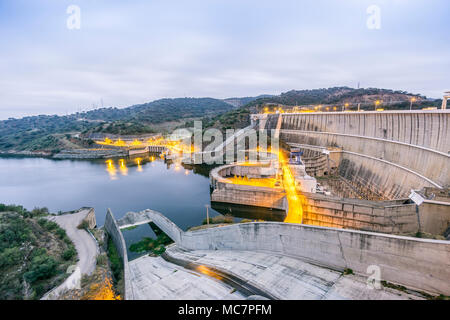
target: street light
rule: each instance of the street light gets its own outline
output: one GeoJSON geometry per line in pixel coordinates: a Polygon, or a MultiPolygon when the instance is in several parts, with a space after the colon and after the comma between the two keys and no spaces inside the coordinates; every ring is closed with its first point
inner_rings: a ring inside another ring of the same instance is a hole
{"type": "Polygon", "coordinates": [[[381,103],[381,101],[380,100],[376,100],[375,103],[375,111],[381,103]]]}
{"type": "Polygon", "coordinates": [[[412,109],[413,102],[417,101],[416,100],[416,98],[411,98],[410,101],[410,112],[412,109]]]}
{"type": "Polygon", "coordinates": [[[209,210],[209,205],[207,204],[205,205],[206,209],[207,220],[207,224],[209,227],[209,212],[208,208],[209,210]]]}
{"type": "Polygon", "coordinates": [[[344,111],[347,111],[345,110],[349,107],[349,103],[345,103],[344,106],[344,111]]]}

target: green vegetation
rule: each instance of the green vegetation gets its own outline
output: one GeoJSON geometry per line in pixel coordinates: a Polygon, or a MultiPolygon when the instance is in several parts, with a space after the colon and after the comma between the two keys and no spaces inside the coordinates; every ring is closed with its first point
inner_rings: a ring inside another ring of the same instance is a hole
{"type": "Polygon", "coordinates": [[[87,220],[82,220],[78,226],[76,227],[81,230],[85,230],[89,229],[89,224],[87,220]]]}
{"type": "Polygon", "coordinates": [[[348,268],[345,269],[343,274],[346,275],[353,275],[354,273],[352,269],[348,268]]]}
{"type": "MultiPolygon", "coordinates": [[[[297,106],[316,104],[336,104],[341,105],[346,102],[351,103],[370,103],[376,100],[382,100],[385,102],[391,102],[406,101],[402,104],[396,105],[397,109],[409,108],[409,99],[413,97],[418,100],[414,103],[419,105],[421,101],[426,99],[426,97],[409,93],[405,91],[396,91],[388,89],[370,88],[363,88],[357,89],[346,87],[335,87],[331,88],[327,88],[308,90],[292,90],[277,96],[273,96],[255,100],[248,105],[277,104],[292,106],[299,105],[297,106]]],[[[427,102],[428,105],[433,102],[427,102]]],[[[434,102],[438,103],[439,99],[434,102]]]]}
{"type": "Polygon", "coordinates": [[[122,135],[135,135],[153,133],[156,131],[152,127],[146,124],[135,121],[125,122],[127,121],[116,121],[116,122],[104,124],[94,128],[90,132],[99,133],[106,133],[122,135]]]}
{"type": "MultiPolygon", "coordinates": [[[[209,221],[210,224],[230,224],[234,222],[233,216],[226,214],[228,215],[219,215],[215,217],[210,218],[209,221]]],[[[207,219],[205,218],[202,223],[204,225],[208,224],[207,223],[207,219]]]]}
{"type": "Polygon", "coordinates": [[[61,283],[67,276],[66,269],[76,261],[76,250],[64,231],[55,223],[41,217],[49,213],[47,208],[35,208],[31,212],[21,206],[0,204],[0,300],[9,299],[39,299],[43,294],[61,283]]]}
{"type": "Polygon", "coordinates": [[[136,243],[131,244],[129,248],[131,252],[151,252],[155,255],[160,255],[165,252],[165,246],[173,243],[172,239],[171,239],[159,228],[151,221],[150,225],[157,237],[154,239],[146,237],[140,241],[136,243]]]}
{"type": "Polygon", "coordinates": [[[92,133],[106,133],[126,135],[133,135],[153,133],[158,125],[175,122],[187,122],[182,127],[192,126],[191,119],[202,119],[204,128],[214,127],[222,130],[242,128],[249,124],[249,113],[256,112],[266,106],[285,105],[289,106],[318,104],[341,105],[349,102],[354,110],[358,103],[362,103],[362,108],[373,110],[373,101],[378,100],[384,100],[382,107],[386,109],[409,109],[409,100],[415,97],[414,108],[440,106],[441,100],[428,100],[423,96],[411,94],[407,92],[373,88],[357,89],[346,87],[333,87],[335,88],[308,90],[294,90],[275,96],[265,96],[241,98],[232,98],[221,100],[210,98],[190,98],[164,99],[120,109],[116,108],[103,108],[64,116],[50,115],[35,116],[18,119],[11,118],[0,122],[0,151],[32,151],[55,152],[64,149],[93,146],[93,141],[86,139],[92,133]]]}
{"type": "Polygon", "coordinates": [[[123,278],[123,262],[115,246],[111,237],[108,237],[107,255],[110,263],[111,271],[112,271],[114,284],[117,285],[123,278]]]}
{"type": "Polygon", "coordinates": [[[200,118],[204,116],[213,116],[234,109],[232,105],[221,100],[209,98],[182,98],[178,99],[163,99],[122,109],[114,108],[104,108],[65,116],[45,115],[26,117],[19,119],[11,118],[0,122],[0,151],[37,151],[56,152],[62,149],[69,149],[75,146],[88,147],[89,143],[78,138],[72,138],[71,133],[82,133],[86,135],[96,132],[119,134],[133,134],[154,133],[152,125],[176,120],[191,118],[200,118]]]}
{"type": "Polygon", "coordinates": [[[137,228],[137,226],[132,226],[122,229],[122,231],[129,231],[133,230],[137,228]]]}

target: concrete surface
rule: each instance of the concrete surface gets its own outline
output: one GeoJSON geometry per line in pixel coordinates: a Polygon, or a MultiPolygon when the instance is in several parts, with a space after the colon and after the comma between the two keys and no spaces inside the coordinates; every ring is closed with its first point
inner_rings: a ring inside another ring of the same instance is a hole
{"type": "Polygon", "coordinates": [[[270,222],[247,223],[187,232],[183,232],[172,222],[159,212],[147,210],[140,213],[151,220],[176,242],[177,246],[186,250],[253,251],[288,256],[338,271],[348,268],[358,275],[366,275],[369,266],[379,266],[381,273],[381,279],[413,289],[436,294],[450,295],[450,241],[423,239],[359,231],[294,224],[270,222]]]}
{"type": "Polygon", "coordinates": [[[245,280],[276,299],[287,300],[339,300],[343,299],[358,300],[368,300],[419,299],[419,297],[396,290],[381,287],[381,290],[369,289],[366,282],[367,278],[351,275],[344,275],[340,272],[321,267],[293,258],[285,256],[260,252],[223,250],[219,251],[207,251],[203,250],[193,251],[185,251],[175,246],[168,249],[165,253],[176,258],[219,269],[245,280]]]}
{"type": "Polygon", "coordinates": [[[79,260],[76,266],[80,268],[81,274],[92,274],[96,265],[96,257],[98,253],[98,246],[92,235],[90,235],[87,231],[78,229],[78,225],[85,219],[90,212],[89,208],[76,213],[60,215],[48,219],[55,222],[66,231],[67,235],[73,242],[77,251],[79,260]]]}
{"type": "Polygon", "coordinates": [[[73,242],[77,251],[78,257],[78,261],[72,273],[63,283],[46,294],[40,300],[51,300],[56,299],[66,290],[73,289],[79,286],[82,275],[86,274],[90,275],[95,270],[96,264],[96,259],[99,249],[96,240],[87,231],[78,229],[78,225],[86,218],[90,223],[95,225],[95,215],[92,208],[87,208],[74,213],[48,217],[48,219],[55,222],[66,231],[67,235],[73,242]]]}
{"type": "Polygon", "coordinates": [[[123,277],[125,285],[125,292],[123,298],[127,300],[134,300],[134,295],[130,280],[130,272],[128,259],[127,252],[127,247],[122,233],[113,215],[112,211],[109,208],[106,215],[104,227],[106,231],[111,238],[118,252],[122,259],[124,266],[123,277]]]}
{"type": "Polygon", "coordinates": [[[132,285],[135,300],[227,300],[246,299],[243,295],[236,291],[231,287],[217,280],[193,271],[188,270],[168,262],[160,257],[150,257],[147,255],[129,262],[131,276],[130,281],[132,285]]]}

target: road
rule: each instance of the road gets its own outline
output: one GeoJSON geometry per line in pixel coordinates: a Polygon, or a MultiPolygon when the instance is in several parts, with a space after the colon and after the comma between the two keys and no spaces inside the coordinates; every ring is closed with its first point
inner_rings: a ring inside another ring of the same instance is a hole
{"type": "Polygon", "coordinates": [[[55,222],[66,231],[67,235],[73,242],[77,251],[78,257],[76,268],[73,272],[62,284],[45,294],[40,300],[56,300],[65,290],[72,289],[79,287],[82,274],[92,274],[96,266],[96,259],[98,252],[97,244],[93,237],[85,230],[81,230],[77,228],[78,226],[87,215],[89,213],[89,209],[85,210],[82,210],[76,213],[49,217],[48,219],[55,222]]]}
{"type": "Polygon", "coordinates": [[[78,229],[78,226],[86,216],[90,210],[83,210],[77,213],[61,215],[52,217],[48,219],[55,222],[66,231],[67,235],[73,242],[77,251],[79,260],[76,266],[80,268],[81,274],[92,274],[96,265],[96,258],[98,250],[96,241],[94,239],[87,231],[78,229]]]}

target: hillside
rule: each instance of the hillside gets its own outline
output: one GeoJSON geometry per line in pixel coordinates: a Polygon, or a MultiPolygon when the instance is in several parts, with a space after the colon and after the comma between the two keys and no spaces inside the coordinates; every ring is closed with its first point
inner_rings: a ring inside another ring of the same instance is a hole
{"type": "Polygon", "coordinates": [[[248,114],[259,112],[267,105],[286,106],[302,106],[321,105],[342,106],[348,102],[349,108],[355,110],[360,102],[362,110],[373,110],[375,101],[383,101],[381,107],[387,110],[390,109],[405,110],[410,108],[410,99],[415,98],[414,109],[433,106],[440,106],[442,100],[429,100],[424,96],[417,94],[413,94],[403,91],[395,91],[387,89],[367,88],[356,89],[347,87],[336,87],[332,88],[308,90],[292,90],[276,96],[268,96],[256,99],[251,101],[246,105],[236,110],[232,110],[226,113],[213,117],[204,117],[205,127],[215,127],[223,130],[233,128],[243,128],[249,124],[248,114]]]}
{"type": "MultiPolygon", "coordinates": [[[[200,118],[204,116],[214,116],[234,109],[232,105],[221,100],[209,98],[180,98],[178,99],[163,99],[144,104],[131,106],[123,109],[115,108],[103,108],[90,111],[63,116],[51,115],[41,115],[0,121],[0,151],[24,151],[48,151],[53,152],[66,147],[68,143],[61,138],[61,133],[100,132],[127,134],[151,133],[155,130],[151,127],[157,124],[189,118],[200,118]]],[[[78,143],[72,139],[71,143],[78,143]]]]}
{"type": "Polygon", "coordinates": [[[248,104],[253,101],[264,98],[269,98],[273,96],[271,95],[259,95],[261,96],[253,97],[233,98],[228,98],[223,100],[223,101],[232,105],[238,108],[247,104],[248,104]]]}
{"type": "Polygon", "coordinates": [[[21,206],[7,205],[0,204],[0,300],[21,299],[38,299],[49,290],[63,282],[68,275],[66,271],[69,266],[76,263],[77,255],[75,248],[63,229],[56,224],[43,218],[48,212],[47,208],[35,209],[30,212],[21,206]]]}
{"type": "Polygon", "coordinates": [[[90,147],[89,142],[80,139],[80,135],[95,132],[129,135],[133,135],[157,132],[168,132],[177,127],[190,126],[193,119],[203,119],[205,128],[214,127],[224,130],[230,128],[241,128],[248,125],[250,113],[260,111],[265,105],[303,106],[320,104],[341,106],[349,102],[349,109],[356,109],[359,102],[362,109],[373,110],[375,100],[383,100],[382,107],[386,109],[407,109],[411,98],[415,98],[414,107],[419,108],[440,105],[440,100],[431,101],[420,95],[386,89],[369,88],[365,89],[357,89],[346,87],[335,87],[326,89],[302,90],[293,90],[275,96],[263,95],[256,97],[230,98],[222,100],[210,98],[190,98],[162,99],[147,103],[123,108],[103,108],[65,116],[43,115],[0,121],[0,152],[56,152],[62,149],[71,149],[79,147],[90,147]]]}
{"type": "Polygon", "coordinates": [[[388,89],[370,88],[362,88],[358,89],[346,87],[334,87],[332,88],[327,88],[308,90],[292,90],[277,96],[273,96],[256,100],[251,103],[252,104],[275,103],[288,106],[318,104],[334,104],[353,103],[372,104],[377,100],[381,100],[385,103],[388,104],[396,102],[406,102],[409,109],[409,100],[414,97],[418,102],[427,100],[425,96],[409,93],[405,91],[396,91],[388,89]]]}

